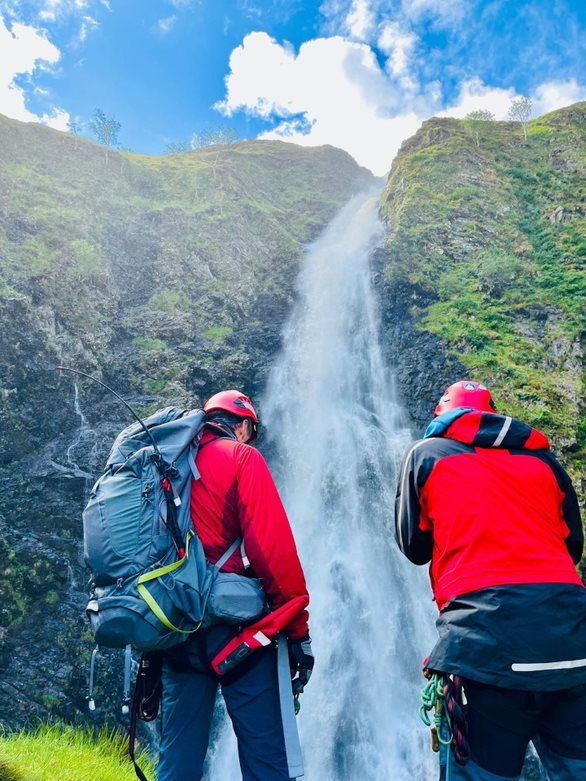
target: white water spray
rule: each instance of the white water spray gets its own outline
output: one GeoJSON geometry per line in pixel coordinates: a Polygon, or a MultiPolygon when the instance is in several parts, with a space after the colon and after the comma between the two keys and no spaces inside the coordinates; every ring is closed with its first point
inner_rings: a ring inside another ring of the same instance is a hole
{"type": "MultiPolygon", "coordinates": [[[[424,573],[410,565],[397,550],[393,536],[394,493],[398,463],[409,437],[380,348],[379,323],[369,267],[369,256],[384,237],[377,213],[377,198],[361,196],[351,200],[310,248],[298,282],[298,299],[284,332],[283,350],[272,371],[262,409],[272,448],[271,463],[293,527],[310,589],[311,632],[316,659],[315,673],[303,697],[299,721],[307,781],[416,781],[433,777],[435,764],[429,749],[429,736],[418,720],[421,661],[432,646],[433,612],[424,573]]],[[[240,777],[227,728],[214,749],[209,778],[234,781],[240,777]]]]}
{"type": "Polygon", "coordinates": [[[89,443],[93,442],[92,455],[97,445],[97,438],[96,433],[91,427],[81,407],[78,383],[74,383],[74,410],[79,419],[79,425],[72,440],[67,449],[66,454],[68,465],[75,476],[83,477],[86,482],[86,486],[92,482],[92,476],[88,471],[81,468],[77,460],[77,451],[81,448],[85,451],[88,447],[89,443]]]}

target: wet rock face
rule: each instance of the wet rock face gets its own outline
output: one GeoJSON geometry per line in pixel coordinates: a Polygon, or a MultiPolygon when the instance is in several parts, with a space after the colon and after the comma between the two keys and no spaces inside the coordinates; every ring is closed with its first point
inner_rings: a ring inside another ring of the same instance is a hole
{"type": "MultiPolygon", "coordinates": [[[[262,388],[271,359],[280,346],[280,328],[292,302],[298,265],[305,246],[352,195],[370,185],[373,177],[344,153],[329,147],[307,150],[289,144],[266,142],[238,144],[172,158],[142,158],[113,153],[106,159],[100,147],[51,130],[0,118],[0,513],[0,723],[17,728],[37,718],[87,719],[85,694],[92,641],[83,616],[88,575],[81,556],[81,514],[89,488],[100,471],[116,433],[130,421],[120,402],[89,382],[55,374],[53,367],[61,362],[94,374],[114,387],[144,415],[167,403],[194,407],[222,387],[240,387],[252,395],[262,388]]],[[[120,713],[122,658],[116,651],[101,654],[96,691],[97,721],[120,713]]]]}
{"type": "MultiPolygon", "coordinates": [[[[379,270],[375,276],[375,282],[380,292],[384,348],[388,364],[394,368],[398,394],[404,408],[408,413],[415,437],[421,436],[432,416],[433,412],[444,389],[457,379],[465,377],[466,371],[457,358],[447,352],[441,340],[435,335],[425,331],[421,326],[421,319],[413,316],[413,308],[423,308],[430,300],[425,292],[398,279],[389,279],[379,270]]],[[[383,269],[386,261],[385,251],[378,251],[374,266],[383,269]]]]}

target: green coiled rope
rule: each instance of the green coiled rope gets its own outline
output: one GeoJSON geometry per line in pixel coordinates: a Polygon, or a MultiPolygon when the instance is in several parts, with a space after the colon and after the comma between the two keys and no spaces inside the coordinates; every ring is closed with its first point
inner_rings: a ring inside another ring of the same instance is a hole
{"type": "Polygon", "coordinates": [[[421,692],[420,718],[426,726],[434,728],[438,743],[446,748],[446,781],[450,780],[450,748],[453,738],[448,717],[445,706],[444,683],[444,676],[435,672],[421,692]],[[434,710],[433,719],[429,715],[434,710]]]}
{"type": "Polygon", "coordinates": [[[421,692],[421,699],[420,716],[423,723],[429,727],[435,727],[437,734],[437,738],[440,744],[448,747],[452,741],[452,735],[445,708],[444,697],[444,680],[443,675],[435,673],[430,679],[421,692]],[[433,717],[433,721],[430,715],[431,711],[435,711],[433,717]]]}

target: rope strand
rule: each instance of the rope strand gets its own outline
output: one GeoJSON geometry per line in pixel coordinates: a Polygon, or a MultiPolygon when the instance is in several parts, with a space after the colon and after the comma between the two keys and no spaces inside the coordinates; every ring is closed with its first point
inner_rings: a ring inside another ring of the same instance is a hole
{"type": "Polygon", "coordinates": [[[467,726],[462,694],[463,688],[461,679],[457,676],[452,676],[436,673],[428,673],[428,682],[421,692],[420,718],[426,726],[431,727],[434,735],[432,746],[436,752],[442,746],[447,748],[448,755],[447,772],[449,772],[450,746],[453,750],[457,764],[464,765],[469,759],[469,746],[467,736],[467,726]],[[433,717],[429,714],[433,711],[433,717]]]}

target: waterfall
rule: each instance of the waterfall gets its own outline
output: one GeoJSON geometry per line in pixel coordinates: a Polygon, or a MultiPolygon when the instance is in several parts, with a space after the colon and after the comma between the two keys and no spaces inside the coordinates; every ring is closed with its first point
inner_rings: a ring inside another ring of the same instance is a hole
{"type": "MultiPolygon", "coordinates": [[[[433,610],[424,572],[408,563],[396,548],[393,533],[394,493],[399,460],[410,438],[393,387],[393,376],[384,363],[379,338],[380,327],[369,262],[373,250],[383,242],[384,232],[377,214],[378,199],[371,194],[357,197],[344,208],[309,249],[297,283],[297,300],[283,334],[283,349],[272,370],[261,409],[268,433],[269,459],[293,527],[311,595],[310,626],[316,658],[315,674],[301,700],[299,722],[307,781],[406,781],[433,777],[435,765],[427,733],[418,720],[419,690],[423,683],[420,664],[433,643],[433,610]]],[[[209,779],[240,779],[229,729],[225,726],[213,752],[209,779]]]]}
{"type": "Polygon", "coordinates": [[[72,473],[77,477],[83,477],[86,482],[86,489],[93,479],[91,473],[81,468],[76,451],[81,450],[81,456],[87,459],[88,455],[88,447],[90,443],[92,444],[90,460],[97,446],[97,438],[96,433],[91,427],[81,407],[78,383],[74,383],[74,410],[79,420],[79,425],[66,451],[67,463],[72,473]]]}

